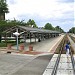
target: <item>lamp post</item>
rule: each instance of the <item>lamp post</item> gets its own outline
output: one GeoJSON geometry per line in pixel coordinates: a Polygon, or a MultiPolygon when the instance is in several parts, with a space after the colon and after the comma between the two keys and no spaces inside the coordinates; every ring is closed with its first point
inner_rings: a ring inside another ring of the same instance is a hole
{"type": "Polygon", "coordinates": [[[14,34],[17,38],[17,51],[18,49],[18,37],[20,34],[19,35],[18,30],[17,28],[17,32],[13,33],[13,36],[14,34]]]}

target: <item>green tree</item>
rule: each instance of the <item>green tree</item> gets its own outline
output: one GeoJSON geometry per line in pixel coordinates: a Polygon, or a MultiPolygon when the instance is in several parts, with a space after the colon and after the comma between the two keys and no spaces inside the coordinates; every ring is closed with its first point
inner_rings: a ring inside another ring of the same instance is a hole
{"type": "Polygon", "coordinates": [[[69,33],[74,33],[75,35],[75,27],[72,27],[69,31],[69,33]]]}
{"type": "Polygon", "coordinates": [[[34,20],[29,19],[27,23],[28,27],[29,25],[32,26],[33,24],[33,27],[37,28],[38,27],[35,22],[34,20]]]}
{"type": "Polygon", "coordinates": [[[50,30],[54,30],[54,26],[53,28],[52,24],[48,23],[46,24],[45,24],[44,28],[50,30]]]}
{"type": "Polygon", "coordinates": [[[6,21],[0,20],[0,42],[1,44],[1,39],[2,31],[3,31],[5,27],[6,21]]]}
{"type": "Polygon", "coordinates": [[[5,13],[6,13],[10,12],[8,10],[8,4],[7,6],[6,0],[0,0],[0,20],[5,20],[5,13]]]}
{"type": "Polygon", "coordinates": [[[61,30],[60,26],[56,26],[55,29],[57,31],[61,31],[61,30]]]}
{"type": "Polygon", "coordinates": [[[3,31],[9,29],[11,27],[15,25],[12,23],[12,22],[4,20],[0,20],[0,43],[1,41],[1,36],[3,31]]]}
{"type": "Polygon", "coordinates": [[[55,30],[60,32],[64,32],[64,31],[60,26],[57,26],[56,25],[55,30]]]}
{"type": "Polygon", "coordinates": [[[13,26],[16,25],[26,26],[27,25],[25,21],[24,23],[24,20],[18,21],[20,20],[13,19],[15,20],[7,20],[8,24],[13,26]]]}

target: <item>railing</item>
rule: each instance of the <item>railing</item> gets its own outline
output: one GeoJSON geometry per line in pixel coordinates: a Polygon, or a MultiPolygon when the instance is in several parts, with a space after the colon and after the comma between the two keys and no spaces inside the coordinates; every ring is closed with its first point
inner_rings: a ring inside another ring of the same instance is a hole
{"type": "Polygon", "coordinates": [[[59,63],[61,55],[64,45],[65,42],[62,40],[62,44],[59,46],[61,47],[59,53],[59,54],[56,61],[54,68],[51,75],[56,75],[57,74],[57,70],[59,63]]]}
{"type": "Polygon", "coordinates": [[[70,37],[74,42],[75,44],[75,38],[73,36],[69,35],[70,37]]]}
{"type": "Polygon", "coordinates": [[[70,48],[70,54],[71,52],[70,56],[71,54],[71,58],[73,70],[74,75],[75,75],[75,66],[73,54],[71,50],[73,48],[70,48]]]}

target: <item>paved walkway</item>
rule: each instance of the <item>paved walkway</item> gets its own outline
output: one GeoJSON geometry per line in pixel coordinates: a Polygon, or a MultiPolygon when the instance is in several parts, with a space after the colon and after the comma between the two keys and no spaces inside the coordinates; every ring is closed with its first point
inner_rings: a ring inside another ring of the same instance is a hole
{"type": "MultiPolygon", "coordinates": [[[[37,43],[33,42],[31,45],[33,46],[33,51],[32,52],[28,52],[29,50],[29,46],[30,44],[28,39],[28,43],[25,44],[25,48],[22,53],[27,54],[31,54],[36,55],[37,54],[48,53],[46,52],[53,54],[56,48],[64,36],[65,35],[62,35],[60,36],[48,39],[45,40],[40,42],[35,42],[37,43]]],[[[11,50],[9,50],[5,48],[0,48],[1,53],[4,49],[5,54],[7,52],[8,51],[6,50],[14,52],[18,52],[20,50],[16,50],[16,46],[13,46],[11,50]]],[[[33,38],[32,41],[35,41],[33,38]]]]}
{"type": "MultiPolygon", "coordinates": [[[[53,38],[47,39],[43,41],[39,42],[34,43],[36,42],[34,42],[31,44],[33,47],[34,52],[35,51],[44,52],[50,52],[55,45],[60,41],[61,41],[64,36],[65,35],[63,35],[53,38]]],[[[29,43],[25,44],[25,51],[28,51],[29,49],[29,43]]],[[[12,47],[15,48],[16,50],[16,47],[12,47]]],[[[34,38],[33,41],[35,41],[34,38]]],[[[28,42],[29,42],[29,41],[28,40],[28,42]]]]}
{"type": "Polygon", "coordinates": [[[38,56],[32,56],[20,55],[6,54],[0,54],[0,75],[10,75],[15,72],[19,70],[21,68],[25,66],[23,65],[26,65],[31,62],[31,61],[37,57],[38,56]]]}
{"type": "Polygon", "coordinates": [[[42,74],[46,67],[49,62],[50,58],[51,60],[52,55],[48,54],[49,55],[35,56],[21,55],[17,55],[13,54],[15,55],[11,54],[0,54],[0,75],[42,75],[42,74]]]}
{"type": "Polygon", "coordinates": [[[25,65],[17,71],[11,75],[42,75],[44,70],[45,70],[46,67],[49,62],[50,58],[51,60],[51,55],[46,55],[44,56],[40,56],[35,59],[31,62],[26,65],[25,65]]]}

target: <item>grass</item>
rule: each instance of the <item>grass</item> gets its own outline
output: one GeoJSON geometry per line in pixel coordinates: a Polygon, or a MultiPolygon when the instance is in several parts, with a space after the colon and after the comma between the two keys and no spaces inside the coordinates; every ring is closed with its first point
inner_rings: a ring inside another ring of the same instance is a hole
{"type": "MultiPolygon", "coordinates": [[[[6,40],[8,41],[3,41],[0,43],[0,47],[7,47],[8,43],[9,44],[13,45],[11,46],[16,45],[16,41],[6,40]]],[[[19,40],[19,45],[21,43],[19,40]]]]}
{"type": "Polygon", "coordinates": [[[2,42],[0,43],[0,47],[6,47],[6,43],[2,42]]]}

